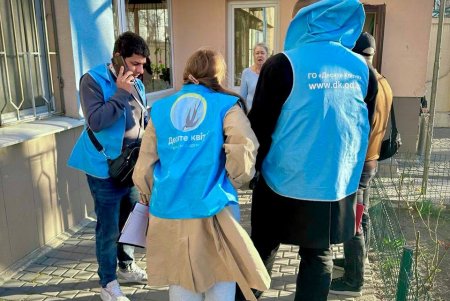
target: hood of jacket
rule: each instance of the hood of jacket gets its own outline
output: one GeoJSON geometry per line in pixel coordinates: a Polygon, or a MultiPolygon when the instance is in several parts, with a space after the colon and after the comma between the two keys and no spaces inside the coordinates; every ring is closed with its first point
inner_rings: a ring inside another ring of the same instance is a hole
{"type": "Polygon", "coordinates": [[[365,17],[363,6],[359,0],[319,0],[319,1],[301,9],[299,11],[290,23],[286,36],[284,48],[285,51],[296,48],[306,43],[325,41],[331,41],[340,43],[345,47],[351,49],[353,48],[363,28],[365,17]]]}

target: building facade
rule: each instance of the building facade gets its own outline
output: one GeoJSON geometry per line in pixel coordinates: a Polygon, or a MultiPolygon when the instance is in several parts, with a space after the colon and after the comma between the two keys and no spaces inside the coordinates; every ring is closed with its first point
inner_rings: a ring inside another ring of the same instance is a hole
{"type": "MultiPolygon", "coordinates": [[[[75,227],[93,213],[93,205],[84,175],[67,167],[66,162],[73,146],[83,127],[78,97],[79,76],[95,65],[110,61],[114,40],[120,32],[131,30],[140,34],[150,45],[152,73],[144,74],[148,100],[152,102],[179,89],[182,84],[182,74],[185,62],[192,52],[203,46],[215,48],[224,54],[228,65],[228,86],[238,90],[241,71],[252,63],[251,49],[256,42],[267,42],[271,53],[282,52],[284,38],[295,0],[249,0],[245,1],[213,0],[32,0],[25,1],[5,0],[0,3],[0,238],[0,280],[35,251],[57,242],[59,235],[75,227]]],[[[404,143],[403,150],[415,150],[419,104],[419,98],[426,94],[427,63],[433,5],[432,1],[366,0],[367,19],[365,29],[375,35],[378,45],[377,66],[388,79],[394,91],[399,127],[404,143]]]]}

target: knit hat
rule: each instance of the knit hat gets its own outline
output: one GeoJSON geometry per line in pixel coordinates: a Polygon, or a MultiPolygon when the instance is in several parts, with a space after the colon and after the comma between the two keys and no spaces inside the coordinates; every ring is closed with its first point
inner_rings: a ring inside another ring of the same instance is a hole
{"type": "Polygon", "coordinates": [[[364,56],[370,56],[375,54],[376,48],[376,44],[375,40],[373,36],[366,32],[363,32],[359,37],[353,49],[353,52],[357,53],[364,56]]]}

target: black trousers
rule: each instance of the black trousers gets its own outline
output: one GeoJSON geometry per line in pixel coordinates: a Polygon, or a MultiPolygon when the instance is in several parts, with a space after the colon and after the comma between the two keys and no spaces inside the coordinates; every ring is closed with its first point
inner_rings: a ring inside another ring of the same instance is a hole
{"type": "MultiPolygon", "coordinates": [[[[341,243],[351,238],[355,233],[355,217],[356,193],[341,200],[333,202],[319,202],[293,199],[281,196],[268,187],[262,176],[257,183],[253,193],[251,219],[252,230],[251,238],[269,273],[271,272],[280,244],[291,244],[299,246],[300,264],[299,271],[296,282],[297,288],[294,301],[323,301],[327,300],[331,279],[332,265],[332,255],[329,244],[341,243]]],[[[236,300],[246,300],[241,297],[237,294],[236,300]]],[[[262,292],[255,292],[256,297],[260,296],[262,292]]]]}
{"type": "MultiPolygon", "coordinates": [[[[300,267],[296,282],[296,291],[294,301],[326,301],[328,296],[329,288],[331,282],[333,265],[332,260],[332,253],[330,248],[321,249],[309,248],[304,248],[300,246],[299,250],[300,260],[300,267]]],[[[254,244],[260,255],[270,275],[275,261],[276,254],[279,248],[280,244],[278,241],[270,239],[266,239],[264,240],[253,240],[254,244]]]]}

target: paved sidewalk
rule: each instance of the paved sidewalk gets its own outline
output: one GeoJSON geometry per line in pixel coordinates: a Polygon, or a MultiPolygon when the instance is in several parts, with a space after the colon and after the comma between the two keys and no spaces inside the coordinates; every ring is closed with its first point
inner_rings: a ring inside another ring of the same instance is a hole
{"type": "MultiPolygon", "coordinates": [[[[0,300],[74,300],[79,301],[100,300],[97,271],[97,265],[95,257],[95,221],[91,221],[83,228],[70,236],[59,245],[48,252],[34,259],[24,268],[16,273],[11,279],[0,286],[0,300]]],[[[278,253],[278,257],[273,269],[272,286],[263,296],[262,300],[294,300],[296,275],[298,271],[299,259],[297,253],[299,248],[292,246],[282,245],[278,253]]],[[[121,287],[131,300],[163,301],[168,300],[167,287],[151,287],[143,284],[127,285],[121,287]]],[[[249,191],[242,191],[240,197],[243,225],[248,231],[249,223],[251,200],[251,195],[249,191]]],[[[373,294],[369,270],[366,289],[362,298],[341,298],[330,295],[328,300],[376,300],[373,294]]],[[[139,267],[146,268],[144,250],[136,248],[136,260],[139,267]]],[[[342,256],[341,247],[334,247],[337,255],[342,256]]],[[[341,276],[335,272],[336,276],[341,276]]]]}

